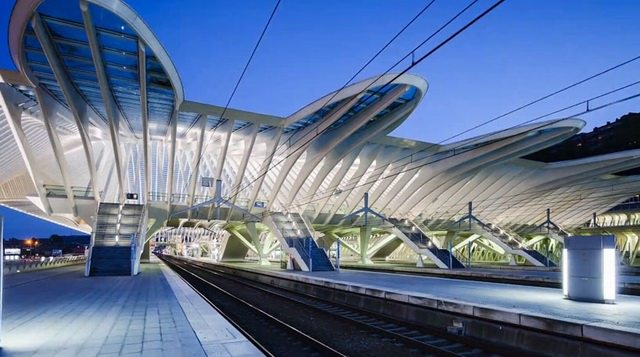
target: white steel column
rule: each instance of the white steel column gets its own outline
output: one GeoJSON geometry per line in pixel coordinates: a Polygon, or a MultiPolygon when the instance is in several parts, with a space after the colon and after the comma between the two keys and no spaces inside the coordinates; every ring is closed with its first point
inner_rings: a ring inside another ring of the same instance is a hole
{"type": "MultiPolygon", "coordinates": [[[[334,176],[326,189],[323,192],[315,193],[321,197],[317,199],[321,202],[316,206],[318,207],[315,215],[313,221],[315,221],[323,210],[328,202],[332,199],[342,183],[342,181],[347,174],[349,170],[358,156],[361,151],[355,150],[342,159],[342,163],[338,171],[334,176]]],[[[315,200],[316,196],[314,195],[310,200],[315,200]]]]}
{"type": "Polygon", "coordinates": [[[63,182],[69,203],[71,206],[74,217],[78,217],[78,211],[73,192],[71,186],[71,182],[68,163],[65,157],[65,153],[56,129],[56,121],[57,119],[53,109],[53,105],[59,105],[46,93],[39,87],[35,87],[34,90],[41,109],[42,117],[53,152],[63,180],[63,182]]]}
{"type": "Polygon", "coordinates": [[[0,104],[4,109],[8,124],[19,150],[26,168],[35,190],[39,197],[42,205],[42,209],[48,214],[52,214],[52,210],[46,194],[42,180],[36,168],[36,161],[26,136],[22,127],[22,109],[13,103],[10,99],[10,91],[12,90],[8,85],[0,84],[0,104]]]}
{"type": "Polygon", "coordinates": [[[271,209],[284,182],[292,169],[299,158],[311,144],[318,140],[323,132],[332,124],[343,116],[352,106],[356,104],[362,95],[362,92],[351,98],[347,103],[340,105],[332,110],[323,120],[313,125],[291,135],[288,139],[290,147],[286,150],[284,154],[287,158],[277,163],[276,166],[282,164],[283,166],[279,173],[273,186],[267,209],[271,209]]]}
{"type": "Polygon", "coordinates": [[[173,191],[174,180],[175,162],[176,157],[177,129],[177,125],[178,115],[177,108],[174,108],[173,114],[171,119],[170,128],[170,145],[171,145],[169,161],[169,170],[167,184],[167,190],[166,188],[167,195],[168,213],[171,214],[171,206],[173,191]]]}
{"type": "MultiPolygon", "coordinates": [[[[229,119],[222,125],[224,134],[224,143],[221,147],[221,149],[218,160],[216,171],[215,180],[222,180],[222,176],[228,148],[233,130],[234,124],[234,120],[229,119]]],[[[214,197],[219,194],[221,197],[221,193],[214,192],[214,197]]]]}
{"type": "Polygon", "coordinates": [[[267,143],[267,149],[268,153],[266,158],[262,163],[260,169],[257,174],[257,179],[252,189],[251,195],[249,201],[249,210],[253,207],[258,196],[263,182],[266,176],[275,154],[277,148],[281,138],[284,128],[278,127],[276,132],[273,136],[273,139],[267,143]]]}
{"type": "MultiPolygon", "coordinates": [[[[240,192],[241,186],[249,159],[251,155],[257,136],[260,125],[258,124],[252,124],[248,137],[245,141],[243,156],[237,173],[234,182],[230,191],[231,199],[231,203],[234,205],[240,192]],[[246,144],[246,140],[250,141],[246,144]]],[[[227,219],[228,221],[230,219],[233,211],[233,206],[229,211],[227,219]]],[[[247,207],[247,211],[251,209],[251,207],[247,207]]]]}
{"type": "Polygon", "coordinates": [[[91,183],[95,199],[100,201],[100,192],[97,181],[97,176],[92,143],[88,131],[89,120],[88,115],[89,110],[88,106],[79,95],[71,83],[68,75],[65,71],[61,61],[51,41],[51,39],[41,20],[40,16],[36,13],[31,21],[34,31],[54,74],[68,104],[75,120],[82,143],[91,179],[91,183]]]}
{"type": "Polygon", "coordinates": [[[119,114],[116,109],[115,101],[110,90],[109,82],[106,75],[100,47],[93,24],[86,0],[81,0],[80,5],[85,29],[94,65],[102,99],[109,124],[109,130],[111,139],[111,143],[115,161],[118,183],[120,188],[118,198],[120,203],[124,202],[126,189],[124,183],[124,174],[122,164],[122,157],[119,140],[119,127],[120,121],[119,114]]]}
{"type": "MultiPolygon", "coordinates": [[[[207,115],[201,115],[198,119],[200,130],[196,146],[197,146],[196,150],[194,154],[191,173],[191,177],[189,189],[189,207],[193,207],[195,200],[195,193],[198,179],[200,163],[204,155],[202,152],[206,127],[208,119],[207,115]]],[[[190,209],[188,212],[188,218],[191,218],[192,211],[190,209]]]]}
{"type": "Polygon", "coordinates": [[[150,195],[151,165],[149,155],[149,128],[148,107],[146,63],[146,50],[144,42],[140,39],[138,41],[138,67],[140,91],[141,116],[143,131],[143,145],[144,167],[145,173],[144,177],[145,183],[145,191],[144,195],[146,203],[150,201],[150,195]]]}
{"type": "MultiPolygon", "coordinates": [[[[234,120],[230,119],[226,119],[228,120],[218,125],[223,128],[223,137],[220,141],[220,151],[216,165],[215,180],[222,180],[222,175],[224,167],[224,162],[226,158],[228,147],[233,131],[234,124],[234,120]]],[[[213,212],[213,204],[209,206],[208,217],[209,221],[211,219],[213,212]]],[[[218,185],[214,188],[213,197],[222,196],[222,192],[218,193],[216,189],[218,185]]],[[[214,140],[213,136],[210,140],[214,140]]],[[[224,120],[221,117],[220,120],[224,120]]],[[[219,219],[221,217],[215,217],[219,219]]]]}

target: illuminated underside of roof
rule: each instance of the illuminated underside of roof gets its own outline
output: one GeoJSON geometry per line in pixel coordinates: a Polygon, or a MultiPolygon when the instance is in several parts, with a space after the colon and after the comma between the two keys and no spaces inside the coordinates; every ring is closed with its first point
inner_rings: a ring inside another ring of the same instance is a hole
{"type": "MultiPolygon", "coordinates": [[[[639,150],[548,164],[521,159],[526,155],[562,141],[579,132],[585,123],[577,119],[563,119],[513,128],[446,145],[437,145],[387,136],[412,114],[428,90],[427,82],[418,76],[389,74],[359,82],[312,102],[286,118],[189,101],[185,99],[178,73],[158,39],[131,8],[118,0],[56,1],[18,0],[10,20],[9,43],[18,73],[4,73],[1,88],[3,109],[0,118],[0,203],[86,229],[90,226],[97,202],[119,202],[127,192],[140,193],[139,202],[165,206],[172,210],[208,201],[216,194],[215,188],[202,186],[202,178],[222,179],[222,196],[255,214],[267,211],[301,211],[315,224],[329,224],[360,207],[363,193],[369,192],[371,206],[389,217],[405,217],[436,221],[452,221],[463,213],[468,201],[477,202],[476,215],[507,226],[539,223],[548,207],[557,212],[556,222],[571,226],[583,223],[594,212],[603,211],[628,198],[629,188],[639,189],[627,178],[609,175],[638,165],[639,150]],[[613,187],[606,195],[598,195],[603,184],[613,187]]],[[[436,128],[443,123],[428,118],[425,125],[436,128]]]]}

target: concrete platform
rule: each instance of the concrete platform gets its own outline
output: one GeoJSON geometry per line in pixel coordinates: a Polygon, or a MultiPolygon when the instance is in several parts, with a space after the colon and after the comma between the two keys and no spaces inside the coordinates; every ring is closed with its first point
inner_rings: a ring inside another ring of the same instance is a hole
{"type": "MultiPolygon", "coordinates": [[[[481,266],[464,269],[457,269],[449,270],[427,267],[419,268],[414,265],[391,263],[377,263],[373,265],[366,265],[354,263],[342,263],[341,268],[370,271],[391,272],[428,275],[449,278],[454,278],[470,280],[481,280],[523,285],[538,285],[552,287],[561,287],[562,279],[562,274],[558,268],[554,269],[535,267],[485,267],[481,266]]],[[[619,291],[625,291],[633,295],[640,295],[640,276],[637,269],[631,269],[627,268],[619,273],[617,283],[619,291]]]]}
{"type": "Polygon", "coordinates": [[[564,300],[561,289],[463,280],[434,277],[347,270],[328,272],[306,272],[284,271],[272,265],[266,267],[253,264],[226,264],[234,267],[297,281],[304,282],[385,299],[423,306],[430,308],[488,320],[500,323],[507,323],[533,329],[547,331],[630,348],[640,349],[640,296],[618,295],[616,304],[596,304],[564,300]]]}
{"type": "Polygon", "coordinates": [[[214,309],[163,263],[142,264],[140,275],[133,277],[83,277],[84,265],[5,276],[4,307],[1,342],[1,354],[11,356],[117,356],[126,355],[139,356],[255,356],[262,355],[252,344],[214,309]]]}

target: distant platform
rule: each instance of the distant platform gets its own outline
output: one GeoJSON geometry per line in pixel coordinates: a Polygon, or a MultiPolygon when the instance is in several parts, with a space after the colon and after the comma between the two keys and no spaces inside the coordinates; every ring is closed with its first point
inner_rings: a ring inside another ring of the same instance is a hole
{"type": "Polygon", "coordinates": [[[618,295],[615,304],[603,304],[579,302],[563,299],[561,289],[532,286],[527,286],[436,277],[385,273],[381,272],[346,270],[327,272],[314,272],[286,271],[274,266],[261,266],[256,264],[239,263],[225,265],[240,269],[248,270],[279,277],[357,293],[374,297],[413,304],[439,310],[502,323],[508,323],[527,328],[552,332],[597,342],[617,345],[640,350],[640,296],[618,295]]]}
{"type": "Polygon", "coordinates": [[[4,305],[1,342],[1,355],[68,356],[109,356],[132,355],[155,356],[255,356],[263,355],[239,332],[168,267],[158,261],[142,265],[141,273],[134,277],[121,276],[85,278],[83,265],[5,276],[4,305]]]}
{"type": "MultiPolygon", "coordinates": [[[[480,265],[465,269],[454,269],[450,270],[433,267],[417,268],[415,264],[393,263],[383,263],[369,264],[345,263],[341,264],[341,268],[358,270],[433,276],[456,279],[485,281],[524,285],[528,285],[560,288],[562,283],[562,275],[559,268],[555,268],[512,266],[484,266],[480,265]]],[[[622,267],[617,278],[618,291],[633,295],[640,295],[640,268],[622,267]]]]}

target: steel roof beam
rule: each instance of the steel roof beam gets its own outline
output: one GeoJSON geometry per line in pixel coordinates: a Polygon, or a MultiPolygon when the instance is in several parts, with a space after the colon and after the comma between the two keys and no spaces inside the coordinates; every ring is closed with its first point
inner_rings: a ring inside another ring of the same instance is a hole
{"type": "Polygon", "coordinates": [[[89,121],[89,112],[90,108],[87,103],[83,100],[71,82],[53,45],[48,32],[45,28],[39,14],[35,13],[32,19],[32,26],[53,72],[63,93],[75,120],[82,142],[86,160],[88,166],[95,200],[100,201],[95,162],[92,144],[88,131],[89,121]]]}
{"type": "Polygon", "coordinates": [[[37,169],[35,157],[29,143],[22,126],[22,108],[14,104],[10,97],[13,90],[7,85],[0,85],[0,104],[4,109],[7,119],[8,124],[17,145],[26,168],[35,190],[42,204],[42,208],[48,215],[52,214],[52,210],[45,191],[42,179],[37,169]]]}
{"type": "Polygon", "coordinates": [[[116,105],[109,86],[109,82],[106,74],[99,43],[98,42],[94,25],[89,11],[88,4],[85,0],[80,0],[80,7],[84,23],[84,28],[87,36],[99,86],[102,100],[109,123],[109,128],[111,139],[111,143],[115,161],[118,183],[120,188],[119,193],[119,202],[122,203],[125,199],[124,171],[122,165],[122,155],[120,143],[119,126],[120,118],[116,109],[116,105]]]}
{"type": "MultiPolygon", "coordinates": [[[[382,97],[382,99],[367,107],[353,116],[346,122],[338,128],[324,132],[320,131],[309,145],[309,153],[303,167],[300,175],[295,180],[291,189],[288,194],[287,206],[290,206],[308,176],[322,160],[325,157],[335,148],[344,143],[357,140],[352,135],[378,114],[384,110],[406,92],[409,86],[400,85],[382,97]]],[[[321,127],[330,124],[323,121],[321,127]]],[[[343,110],[337,110],[338,114],[343,110]]],[[[277,193],[279,188],[273,192],[277,193]]],[[[335,115],[329,117],[333,119],[335,115]]]]}
{"type": "Polygon", "coordinates": [[[284,119],[279,117],[235,109],[227,108],[225,112],[224,107],[194,102],[184,100],[180,106],[180,112],[186,112],[195,113],[212,116],[213,117],[220,117],[224,111],[225,119],[227,119],[247,121],[258,124],[263,124],[276,127],[281,127],[284,123],[284,119]]]}
{"type": "MultiPolygon", "coordinates": [[[[195,194],[198,178],[199,173],[199,169],[202,159],[202,153],[205,133],[207,125],[208,117],[206,116],[200,116],[199,121],[200,126],[200,130],[198,138],[196,151],[194,153],[191,176],[189,188],[189,208],[193,207],[195,200],[195,194]]],[[[189,209],[188,214],[188,218],[191,219],[192,211],[193,210],[189,209]]]]}
{"type": "Polygon", "coordinates": [[[249,211],[254,206],[257,198],[259,194],[263,183],[273,159],[283,133],[283,128],[279,127],[275,133],[273,134],[273,138],[267,142],[267,147],[268,155],[262,163],[260,168],[258,172],[256,181],[253,186],[249,201],[249,211]]]}
{"type": "MultiPolygon", "coordinates": [[[[236,174],[235,182],[233,184],[230,191],[232,205],[230,209],[228,214],[227,221],[229,221],[231,217],[233,212],[233,208],[236,202],[237,197],[240,192],[242,181],[245,175],[246,170],[248,162],[250,157],[257,137],[259,126],[258,124],[252,124],[248,137],[245,142],[244,150],[240,166],[236,174]]],[[[247,209],[249,212],[251,209],[251,205],[247,209]]]]}
{"type": "Polygon", "coordinates": [[[149,200],[151,174],[151,165],[149,155],[149,126],[148,107],[147,88],[146,55],[146,49],[143,41],[138,38],[138,67],[140,90],[140,100],[141,116],[143,131],[143,146],[144,166],[145,194],[144,192],[145,201],[148,202],[149,200]]]}
{"type": "Polygon", "coordinates": [[[169,127],[170,131],[170,139],[169,139],[171,150],[170,148],[169,161],[169,169],[167,183],[167,194],[168,214],[171,215],[171,206],[173,189],[176,153],[177,122],[178,112],[174,109],[173,113],[169,127]]]}
{"type": "Polygon", "coordinates": [[[71,188],[71,176],[69,172],[69,166],[66,159],[64,149],[62,145],[57,131],[56,118],[53,106],[58,104],[40,87],[34,88],[36,96],[40,105],[43,120],[52,149],[63,180],[63,182],[69,203],[71,206],[74,217],[78,217],[78,211],[73,192],[71,188]]]}

